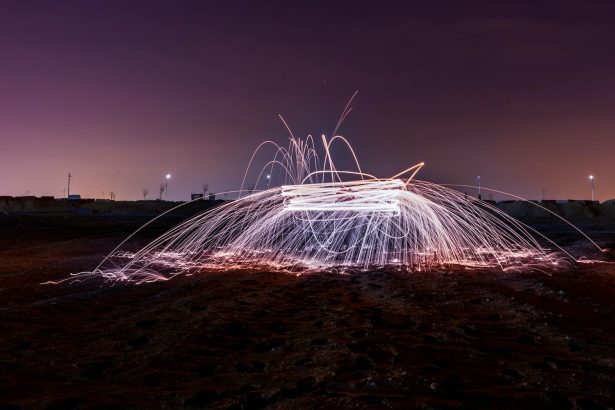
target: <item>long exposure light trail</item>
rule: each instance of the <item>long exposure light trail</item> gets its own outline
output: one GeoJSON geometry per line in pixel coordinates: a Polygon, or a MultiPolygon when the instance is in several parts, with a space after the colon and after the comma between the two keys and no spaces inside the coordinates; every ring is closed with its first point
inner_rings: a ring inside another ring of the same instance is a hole
{"type": "Polygon", "coordinates": [[[327,211],[331,212],[340,211],[371,212],[393,212],[398,214],[400,210],[400,202],[399,198],[405,185],[401,180],[394,179],[390,180],[368,180],[354,181],[347,183],[341,183],[294,185],[281,186],[281,195],[284,199],[285,209],[291,211],[327,211]]]}
{"type": "Polygon", "coordinates": [[[378,178],[361,170],[355,153],[346,139],[337,136],[329,140],[322,136],[324,156],[322,161],[312,137],[303,140],[291,137],[288,147],[281,147],[269,141],[260,145],[250,161],[244,183],[259,150],[274,145],[276,154],[256,173],[259,184],[267,174],[267,186],[273,176],[283,182],[281,186],[260,190],[240,188],[240,197],[185,221],[134,253],[120,250],[122,243],[93,271],[78,274],[72,278],[84,279],[99,276],[113,281],[148,282],[168,279],[183,273],[245,269],[281,270],[300,274],[317,270],[354,271],[382,268],[419,272],[455,268],[493,268],[522,271],[536,269],[545,270],[572,263],[572,256],[537,232],[491,205],[441,185],[414,179],[424,163],[419,163],[389,178],[378,178]],[[340,170],[335,166],[331,153],[331,143],[337,140],[347,147],[356,166],[356,170],[340,170]]]}

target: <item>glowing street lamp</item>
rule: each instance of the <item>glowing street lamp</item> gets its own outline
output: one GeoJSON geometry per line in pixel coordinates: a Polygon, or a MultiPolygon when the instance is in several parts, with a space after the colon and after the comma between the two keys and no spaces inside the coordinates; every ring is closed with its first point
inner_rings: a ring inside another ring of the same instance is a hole
{"type": "Polygon", "coordinates": [[[266,175],[267,181],[267,190],[269,189],[270,185],[270,181],[271,175],[269,174],[266,175]]]}
{"type": "Polygon", "coordinates": [[[165,178],[166,178],[165,185],[166,197],[168,201],[168,182],[171,178],[171,174],[166,174],[165,178]]]}
{"type": "Polygon", "coordinates": [[[595,179],[594,175],[590,175],[589,178],[591,185],[592,192],[592,196],[591,198],[593,203],[595,200],[595,179]]]}
{"type": "Polygon", "coordinates": [[[479,174],[477,177],[478,193],[478,199],[480,200],[482,199],[481,194],[481,178],[479,174]]]}

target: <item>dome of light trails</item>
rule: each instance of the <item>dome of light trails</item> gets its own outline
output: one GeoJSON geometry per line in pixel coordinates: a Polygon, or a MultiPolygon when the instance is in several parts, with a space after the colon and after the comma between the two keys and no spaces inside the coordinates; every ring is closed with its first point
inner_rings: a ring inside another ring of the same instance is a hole
{"type": "Polygon", "coordinates": [[[362,171],[353,149],[346,139],[338,136],[328,140],[323,135],[320,152],[311,136],[304,140],[292,138],[286,148],[269,141],[259,146],[249,163],[238,199],[223,204],[179,224],[137,252],[123,252],[120,244],[93,272],[78,274],[82,278],[101,275],[112,280],[143,282],[169,279],[179,274],[243,269],[284,271],[300,274],[316,271],[351,272],[384,268],[412,272],[436,271],[446,269],[496,268],[506,270],[543,270],[573,262],[574,258],[539,233],[489,204],[447,187],[414,178],[424,163],[411,167],[389,178],[378,178],[362,171]],[[333,142],[345,147],[354,164],[353,170],[339,170],[330,155],[333,142]],[[254,166],[256,154],[269,146],[275,147],[273,157],[260,168],[254,166]],[[256,175],[257,185],[248,191],[243,186],[251,172],[256,175]],[[272,179],[282,181],[281,185],[269,188],[272,179]],[[258,190],[258,183],[267,185],[266,189],[258,190]]]}

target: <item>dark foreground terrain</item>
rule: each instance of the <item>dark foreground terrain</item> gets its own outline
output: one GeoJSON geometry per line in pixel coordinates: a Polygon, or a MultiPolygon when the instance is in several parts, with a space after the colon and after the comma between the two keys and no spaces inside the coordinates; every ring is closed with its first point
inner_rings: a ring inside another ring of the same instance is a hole
{"type": "MultiPolygon", "coordinates": [[[[596,409],[615,406],[615,265],[584,265],[564,272],[515,274],[481,272],[414,274],[376,272],[351,275],[318,274],[298,277],[279,273],[232,272],[181,277],[168,282],[142,285],[114,285],[98,282],[76,284],[40,285],[45,281],[65,278],[69,273],[92,269],[111,248],[144,221],[136,217],[0,215],[0,408],[181,408],[185,407],[240,408],[441,408],[454,407],[525,408],[544,407],[596,409]]],[[[613,246],[613,231],[604,226],[593,235],[606,246],[613,246]]],[[[149,238],[178,221],[164,220],[144,234],[149,238]]],[[[570,244],[572,236],[566,233],[559,238],[570,244]]]]}

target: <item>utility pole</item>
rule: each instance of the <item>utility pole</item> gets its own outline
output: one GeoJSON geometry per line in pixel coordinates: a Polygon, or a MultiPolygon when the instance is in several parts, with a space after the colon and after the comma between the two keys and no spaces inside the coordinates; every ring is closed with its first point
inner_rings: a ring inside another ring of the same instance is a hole
{"type": "Polygon", "coordinates": [[[68,179],[67,194],[67,199],[70,195],[70,184],[72,176],[71,175],[69,171],[68,175],[68,179]]]}

